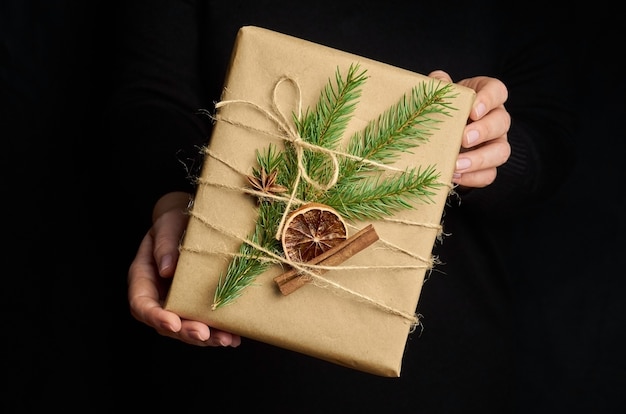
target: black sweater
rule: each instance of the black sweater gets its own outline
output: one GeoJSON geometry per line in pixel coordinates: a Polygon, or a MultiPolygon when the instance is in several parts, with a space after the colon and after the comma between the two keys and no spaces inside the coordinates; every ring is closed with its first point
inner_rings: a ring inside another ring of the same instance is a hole
{"type": "MultiPolygon", "coordinates": [[[[509,99],[505,105],[513,118],[508,138],[513,150],[509,161],[498,169],[498,177],[492,185],[460,194],[460,199],[451,199],[443,219],[446,236],[433,252],[441,262],[425,282],[417,311],[423,318],[423,333],[410,336],[400,379],[385,379],[358,372],[245,339],[239,350],[198,349],[149,337],[140,347],[150,355],[145,363],[134,361],[140,380],[130,375],[131,380],[153,384],[143,398],[159,406],[165,402],[195,411],[247,404],[280,412],[417,412],[422,413],[511,412],[518,398],[516,357],[515,298],[510,289],[510,244],[517,220],[556,191],[573,164],[571,135],[575,128],[576,69],[573,54],[575,43],[566,24],[554,29],[556,15],[519,5],[503,10],[500,2],[464,2],[456,7],[428,2],[388,2],[322,1],[308,3],[271,1],[220,1],[122,0],[111,28],[116,30],[110,75],[111,93],[105,117],[110,149],[110,183],[116,201],[124,200],[128,226],[123,230],[130,239],[138,241],[150,224],[151,209],[158,197],[171,190],[195,191],[191,179],[201,162],[198,148],[208,143],[211,123],[193,113],[199,108],[210,109],[219,96],[236,32],[243,24],[260,26],[425,74],[438,68],[447,71],[454,81],[481,74],[498,78],[508,86],[509,99]]],[[[568,20],[566,10],[558,18],[568,20]]]]}

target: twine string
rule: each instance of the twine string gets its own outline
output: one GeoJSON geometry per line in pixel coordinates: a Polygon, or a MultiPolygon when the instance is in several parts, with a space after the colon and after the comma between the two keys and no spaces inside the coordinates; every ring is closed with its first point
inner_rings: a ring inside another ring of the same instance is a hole
{"type": "MultiPolygon", "coordinates": [[[[285,82],[289,82],[296,90],[295,115],[299,120],[302,115],[302,98],[300,86],[295,80],[284,75],[276,83],[272,92],[271,111],[251,101],[238,99],[223,100],[216,103],[214,108],[219,109],[226,106],[239,104],[250,106],[265,116],[280,130],[278,135],[272,134],[268,132],[223,116],[218,112],[213,116],[213,120],[223,122],[255,132],[277,137],[292,144],[296,152],[298,172],[293,184],[293,189],[288,197],[262,193],[264,197],[270,197],[285,201],[286,207],[279,224],[275,237],[279,240],[286,220],[293,204],[301,204],[305,201],[297,200],[297,190],[302,179],[317,190],[326,191],[334,186],[338,181],[340,169],[338,158],[340,156],[348,158],[386,170],[400,172],[405,171],[395,167],[350,154],[312,144],[304,140],[300,135],[293,122],[289,122],[288,118],[278,104],[277,94],[279,87],[285,82]],[[320,152],[328,156],[332,166],[332,175],[328,183],[323,184],[311,178],[308,174],[304,165],[304,150],[320,152]]],[[[330,267],[311,265],[300,262],[294,262],[272,252],[246,238],[239,237],[235,234],[208,221],[202,217],[190,211],[191,215],[206,225],[220,232],[236,238],[267,255],[270,261],[287,264],[310,277],[316,285],[330,286],[362,301],[367,302],[388,313],[402,317],[410,321],[413,327],[419,325],[419,318],[414,314],[410,314],[394,308],[323,277],[313,270],[330,267]]],[[[392,248],[428,264],[412,266],[381,266],[386,269],[395,268],[423,268],[432,266],[432,260],[426,259],[385,241],[386,245],[392,248]]],[[[218,185],[223,187],[253,193],[253,190],[225,186],[221,184],[198,180],[201,185],[218,185]]],[[[356,267],[350,267],[332,266],[332,269],[372,269],[378,266],[356,267]]],[[[216,154],[205,148],[207,154],[234,169],[230,164],[219,158],[216,154]]],[[[422,223],[413,223],[402,220],[403,224],[417,225],[430,227],[422,223]]]]}
{"type": "MultiPolygon", "coordinates": [[[[305,274],[315,281],[318,286],[322,286],[320,283],[326,286],[330,286],[337,290],[345,293],[359,300],[370,304],[390,314],[403,317],[409,321],[413,325],[418,323],[418,320],[414,314],[410,314],[394,308],[358,292],[348,288],[328,279],[323,277],[314,271],[316,269],[330,269],[334,270],[341,269],[341,266],[333,266],[313,265],[289,260],[285,257],[281,256],[245,237],[242,237],[214,223],[210,222],[203,217],[191,211],[190,215],[205,225],[221,233],[245,243],[267,255],[272,262],[285,264],[297,269],[300,273],[305,274]]],[[[423,266],[381,266],[384,268],[423,268],[423,266]]],[[[352,267],[356,269],[371,269],[372,265],[365,267],[352,267]]]]}
{"type": "MultiPolygon", "coordinates": [[[[351,154],[309,143],[302,138],[292,122],[289,122],[288,118],[278,104],[279,100],[277,94],[280,86],[285,82],[291,83],[296,91],[296,115],[300,120],[302,113],[302,98],[300,86],[294,79],[283,75],[276,83],[272,91],[271,111],[251,101],[238,99],[224,100],[215,103],[216,110],[228,105],[238,104],[249,105],[271,120],[282,133],[278,137],[292,144],[296,152],[298,172],[294,181],[290,199],[287,204],[278,226],[275,238],[280,239],[285,222],[289,214],[301,180],[305,181],[319,191],[326,191],[333,187],[338,181],[340,169],[338,158],[340,156],[368,164],[377,168],[397,172],[404,172],[401,169],[351,154]],[[324,184],[320,183],[309,176],[304,165],[304,149],[325,154],[329,157],[332,165],[332,175],[328,183],[324,184]]],[[[217,121],[222,121],[252,131],[266,133],[248,125],[228,119],[217,114],[212,118],[217,121]]]]}

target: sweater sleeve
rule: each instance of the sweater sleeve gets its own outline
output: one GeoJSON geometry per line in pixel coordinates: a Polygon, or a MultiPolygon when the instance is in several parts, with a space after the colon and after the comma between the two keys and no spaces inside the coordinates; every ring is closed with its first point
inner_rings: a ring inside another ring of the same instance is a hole
{"type": "Polygon", "coordinates": [[[548,14],[521,21],[526,23],[531,22],[534,26],[525,31],[511,22],[506,23],[499,47],[501,58],[497,61],[497,68],[493,74],[507,85],[509,96],[505,106],[511,116],[511,126],[507,136],[511,147],[510,159],[499,168],[495,182],[484,188],[470,190],[461,195],[462,205],[469,209],[491,215],[513,215],[537,206],[557,191],[576,163],[573,138],[578,124],[578,98],[582,78],[578,70],[575,51],[576,39],[571,38],[575,30],[559,30],[549,23],[550,18],[548,14]]]}

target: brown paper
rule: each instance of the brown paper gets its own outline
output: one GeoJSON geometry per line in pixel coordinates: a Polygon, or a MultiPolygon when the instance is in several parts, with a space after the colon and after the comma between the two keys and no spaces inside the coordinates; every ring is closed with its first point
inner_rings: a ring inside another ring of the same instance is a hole
{"type": "MultiPolygon", "coordinates": [[[[397,222],[386,220],[372,221],[381,240],[322,276],[333,283],[309,283],[288,296],[282,296],[273,278],[286,270],[276,264],[254,281],[237,301],[212,311],[213,296],[221,273],[225,272],[232,257],[224,252],[234,254],[253,231],[257,217],[255,197],[238,190],[246,186],[245,174],[251,174],[256,162],[255,150],[267,148],[269,144],[281,145],[281,140],[264,132],[278,134],[276,124],[262,112],[247,105],[226,105],[219,109],[219,116],[237,123],[217,121],[208,147],[212,155],[206,157],[174,279],[165,306],[184,318],[202,321],[213,327],[338,364],[381,376],[396,377],[400,375],[405,345],[415,323],[414,317],[425,275],[432,265],[431,258],[462,137],[462,133],[475,95],[471,89],[454,84],[457,97],[452,100],[452,117],[443,117],[428,142],[405,154],[394,166],[435,166],[444,185],[438,190],[431,203],[417,201],[414,209],[402,211],[393,217],[397,222]],[[397,248],[413,252],[414,258],[397,248]],[[350,265],[361,270],[346,269],[350,265]]],[[[261,28],[249,26],[241,29],[237,37],[228,74],[225,82],[222,100],[245,100],[272,111],[272,98],[277,80],[284,76],[290,77],[300,89],[304,110],[315,107],[321,91],[335,75],[338,67],[343,74],[353,64],[359,64],[369,77],[362,90],[355,114],[345,134],[346,139],[377,117],[415,87],[431,78],[362,57],[261,28]]],[[[294,85],[279,89],[279,108],[290,120],[297,98],[294,85]]],[[[354,233],[369,223],[353,223],[350,232],[354,233]]]]}

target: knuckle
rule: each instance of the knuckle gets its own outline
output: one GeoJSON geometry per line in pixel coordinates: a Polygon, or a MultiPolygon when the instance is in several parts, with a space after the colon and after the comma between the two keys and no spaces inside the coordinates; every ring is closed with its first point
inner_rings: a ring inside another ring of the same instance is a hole
{"type": "Polygon", "coordinates": [[[502,163],[506,162],[509,158],[511,154],[511,147],[508,141],[504,141],[497,147],[499,147],[498,151],[499,157],[499,161],[502,163]]]}
{"type": "Polygon", "coordinates": [[[504,113],[502,118],[503,120],[502,130],[506,132],[508,132],[510,128],[511,124],[511,117],[509,113],[504,108],[503,111],[504,113]]]}
{"type": "Polygon", "coordinates": [[[508,89],[505,84],[501,81],[499,79],[498,84],[498,92],[502,98],[502,102],[506,102],[508,99],[508,89]]]}
{"type": "Polygon", "coordinates": [[[451,81],[451,79],[447,72],[446,72],[442,70],[433,70],[429,75],[429,76],[440,80],[451,81]]]}
{"type": "Polygon", "coordinates": [[[491,168],[487,170],[485,176],[485,185],[489,185],[493,183],[495,180],[497,176],[497,169],[495,168],[491,168]]]}

